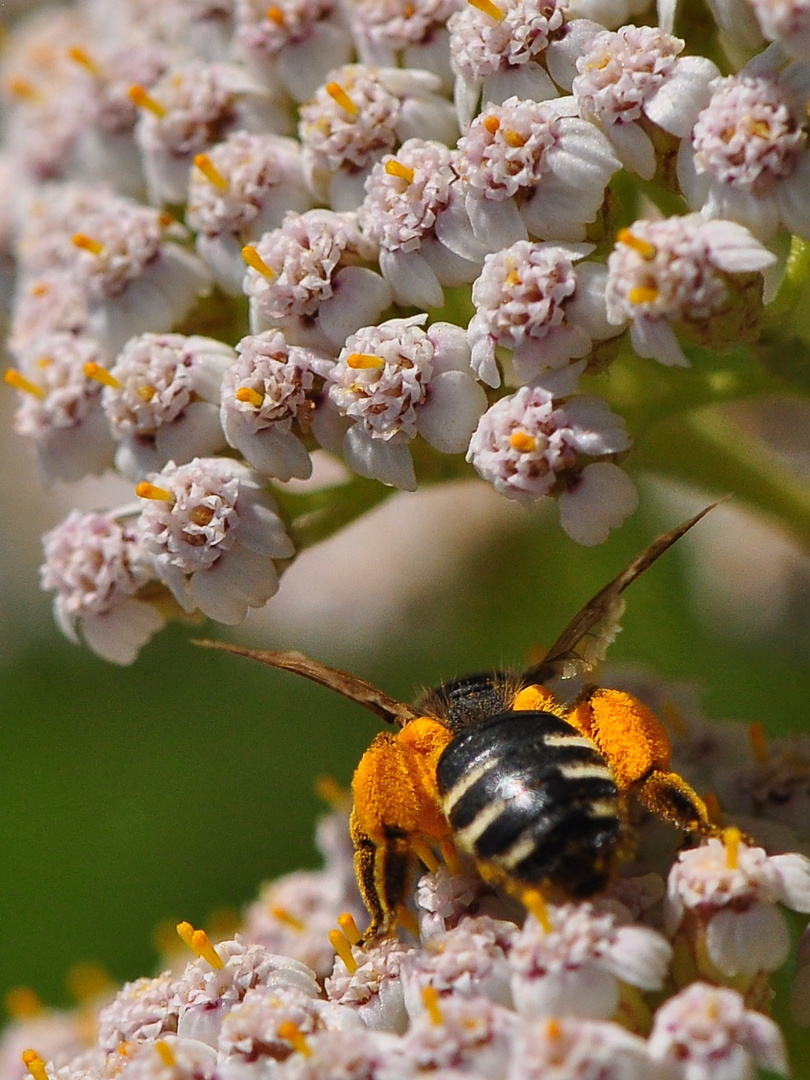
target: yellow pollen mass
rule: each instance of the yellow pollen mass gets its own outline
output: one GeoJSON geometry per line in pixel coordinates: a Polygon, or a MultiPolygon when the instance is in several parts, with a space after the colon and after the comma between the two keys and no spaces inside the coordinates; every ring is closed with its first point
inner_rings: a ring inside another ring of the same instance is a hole
{"type": "Polygon", "coordinates": [[[739,829],[735,826],[731,826],[723,830],[722,838],[726,853],[726,865],[729,870],[736,870],[739,865],[739,849],[742,839],[742,835],[739,829]]]}
{"type": "Polygon", "coordinates": [[[22,1060],[30,1075],[36,1080],[48,1080],[48,1076],[43,1059],[39,1056],[37,1052],[31,1049],[28,1049],[22,1052],[22,1060]]]}
{"type": "Polygon", "coordinates": [[[326,90],[330,97],[351,117],[357,117],[359,114],[359,110],[348,94],[339,83],[333,81],[326,84],[326,90]]]}
{"type": "Polygon", "coordinates": [[[79,249],[87,251],[92,254],[97,256],[103,253],[104,247],[100,242],[82,233],[75,233],[72,238],[72,243],[79,249]]]}
{"type": "Polygon", "coordinates": [[[537,446],[536,439],[524,431],[519,430],[512,433],[509,441],[511,447],[520,453],[529,453],[535,450],[537,446]]]}
{"type": "Polygon", "coordinates": [[[157,389],[153,386],[149,384],[145,384],[137,388],[137,395],[147,402],[151,401],[157,392],[157,389]]]}
{"type": "Polygon", "coordinates": [[[101,77],[102,71],[98,64],[94,61],[86,50],[80,46],[71,46],[67,51],[68,57],[75,62],[86,69],[90,74],[97,78],[101,77]]]}
{"type": "Polygon", "coordinates": [[[654,302],[659,297],[659,290],[653,286],[635,286],[629,290],[627,295],[630,303],[637,305],[654,302]]]}
{"type": "Polygon", "coordinates": [[[268,279],[273,279],[276,275],[272,269],[261,257],[256,249],[254,245],[247,245],[242,248],[241,255],[246,264],[263,276],[268,279]]]}
{"type": "Polygon", "coordinates": [[[346,967],[351,976],[358,970],[358,964],[352,952],[350,943],[342,930],[335,929],[329,932],[329,940],[331,945],[346,967]]]}
{"type": "Polygon", "coordinates": [[[489,134],[494,136],[500,128],[500,122],[496,115],[487,115],[482,122],[483,127],[489,134]]]}
{"type": "Polygon", "coordinates": [[[285,21],[283,11],[278,6],[272,5],[266,9],[265,16],[268,20],[279,26],[283,26],[285,21]]]}
{"type": "Polygon", "coordinates": [[[621,228],[617,234],[617,242],[633,249],[646,260],[650,261],[655,257],[657,250],[655,246],[650,242],[633,234],[629,228],[621,228]]]}
{"type": "Polygon", "coordinates": [[[295,1050],[306,1056],[311,1056],[311,1050],[305,1037],[298,1026],[292,1021],[287,1020],[281,1023],[278,1029],[278,1033],[281,1038],[291,1043],[295,1050]]]}
{"type": "Polygon", "coordinates": [[[305,924],[299,919],[280,905],[275,905],[271,907],[271,914],[280,922],[299,932],[305,931],[305,924]]]}
{"type": "Polygon", "coordinates": [[[349,912],[343,912],[337,919],[339,926],[352,946],[359,944],[362,936],[351,913],[349,912]]]}
{"type": "Polygon", "coordinates": [[[229,182],[215,166],[208,155],[204,153],[200,153],[195,156],[194,161],[195,166],[212,185],[223,191],[227,191],[229,187],[229,182]]]}
{"type": "Polygon", "coordinates": [[[40,399],[46,399],[46,391],[32,382],[16,369],[10,368],[4,372],[4,380],[6,384],[20,391],[27,393],[40,399]]]}
{"type": "MultiPolygon", "coordinates": [[[[146,481],[142,481],[137,485],[135,490],[138,497],[157,501],[164,501],[173,504],[176,500],[175,496],[169,491],[152,484],[146,481]]],[[[186,923],[180,923],[177,929],[181,937],[185,941],[179,926],[191,926],[186,923]]]]}
{"type": "Polygon", "coordinates": [[[84,374],[89,378],[102,384],[118,390],[123,388],[119,380],[113,376],[102,366],[94,362],[90,361],[84,365],[84,374]]]}
{"type": "Polygon", "coordinates": [[[44,1006],[42,1000],[33,988],[26,986],[17,986],[8,991],[5,997],[5,1006],[8,1016],[14,1021],[20,1021],[31,1018],[44,1011],[44,1006]]]}
{"type": "Polygon", "coordinates": [[[353,353],[348,357],[346,362],[348,367],[357,370],[380,368],[385,367],[385,362],[383,358],[371,354],[353,353]]]}
{"type": "Polygon", "coordinates": [[[505,17],[505,12],[500,8],[491,0],[468,0],[469,4],[494,20],[498,22],[502,21],[505,17]]]}
{"type": "Polygon", "coordinates": [[[436,1026],[441,1026],[444,1021],[443,1015],[439,1003],[439,993],[435,986],[429,985],[422,989],[422,998],[427,1012],[432,1022],[436,1026]]]}
{"type": "Polygon", "coordinates": [[[235,396],[238,401],[251,405],[255,408],[259,408],[262,404],[264,400],[264,395],[250,387],[240,387],[236,392],[235,396]]]}
{"type": "Polygon", "coordinates": [[[165,117],[166,113],[166,109],[157,101],[151,97],[143,86],[139,84],[135,84],[129,88],[128,95],[131,101],[138,107],[151,112],[159,119],[165,117]]]}
{"type": "Polygon", "coordinates": [[[509,129],[504,132],[504,140],[509,147],[514,148],[519,148],[525,145],[527,138],[513,129],[509,129]]]}
{"type": "Polygon", "coordinates": [[[386,162],[384,168],[387,174],[400,178],[408,184],[413,182],[415,174],[414,170],[404,164],[393,157],[386,162]]]}

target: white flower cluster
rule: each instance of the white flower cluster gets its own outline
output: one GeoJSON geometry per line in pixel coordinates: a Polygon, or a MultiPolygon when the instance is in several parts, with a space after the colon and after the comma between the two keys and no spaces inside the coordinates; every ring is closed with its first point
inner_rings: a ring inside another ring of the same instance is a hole
{"type": "Polygon", "coordinates": [[[580,544],[598,544],[637,507],[636,488],[622,466],[633,442],[621,415],[610,407],[609,365],[624,354],[684,368],[690,345],[722,350],[757,336],[765,282],[789,233],[810,239],[810,161],[805,128],[810,76],[807,0],[738,0],[710,5],[731,51],[757,53],[730,76],[671,32],[677,5],[661,0],[659,27],[628,22],[645,5],[625,0],[424,0],[419,1],[249,0],[78,0],[14,14],[0,62],[0,291],[7,285],[9,384],[19,395],[15,426],[33,445],[47,479],[72,481],[113,468],[136,485],[143,503],[80,519],[74,515],[47,538],[43,583],[55,592],[59,624],[111,659],[127,663],[175,605],[232,624],[269,598],[294,547],[295,513],[274,503],[279,484],[309,478],[316,449],[336,455],[357,475],[410,491],[424,478],[479,475],[503,495],[527,506],[555,498],[563,527],[580,544]],[[683,214],[634,217],[626,187],[638,182],[679,197],[683,214]]]}

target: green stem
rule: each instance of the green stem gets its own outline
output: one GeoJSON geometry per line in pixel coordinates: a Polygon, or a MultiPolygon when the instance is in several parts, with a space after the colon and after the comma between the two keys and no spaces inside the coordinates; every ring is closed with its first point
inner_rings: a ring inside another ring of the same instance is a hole
{"type": "Polygon", "coordinates": [[[385,486],[377,481],[359,477],[354,477],[346,483],[319,489],[313,492],[295,493],[274,486],[273,494],[290,523],[290,532],[299,552],[329,538],[394,493],[396,489],[385,486]]]}

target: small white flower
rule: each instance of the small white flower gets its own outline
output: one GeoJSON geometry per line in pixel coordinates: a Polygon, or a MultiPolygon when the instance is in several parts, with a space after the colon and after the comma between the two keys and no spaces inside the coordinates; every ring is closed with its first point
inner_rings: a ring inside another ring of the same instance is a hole
{"type": "Polygon", "coordinates": [[[806,0],[749,0],[751,6],[765,37],[771,41],[777,41],[791,57],[805,62],[810,61],[810,3],[806,0]]]}
{"type": "Polygon", "coordinates": [[[658,1080],[657,1071],[644,1040],[615,1023],[561,1016],[540,1021],[534,1020],[518,1027],[506,1080],[564,1080],[568,1077],[597,1080],[658,1080]]]}
{"type": "Polygon", "coordinates": [[[180,1002],[174,990],[174,978],[168,971],[154,977],[143,977],[124,984],[113,999],[101,1009],[98,1019],[98,1045],[108,1053],[115,1051],[121,1043],[157,1039],[168,1033],[176,1032],[180,1002]]]}
{"type": "Polygon", "coordinates": [[[424,1002],[422,1011],[414,1017],[403,1039],[403,1049],[406,1061],[412,1066],[417,1076],[443,1069],[455,1069],[492,1080],[504,1076],[509,1055],[519,1023],[516,1013],[482,997],[465,998],[448,995],[432,1002],[424,1002]]]}
{"type": "Polygon", "coordinates": [[[387,67],[401,66],[413,69],[426,69],[440,77],[443,91],[451,91],[453,83],[448,42],[448,18],[461,7],[461,0],[358,0],[351,9],[352,31],[360,59],[363,63],[387,67]]]}
{"type": "Polygon", "coordinates": [[[335,959],[332,975],[326,978],[324,985],[328,1000],[357,1011],[365,1026],[373,1031],[386,1031],[402,1033],[408,1027],[408,1017],[404,1003],[404,994],[400,974],[403,962],[411,948],[398,939],[389,937],[376,940],[361,948],[355,947],[351,951],[358,967],[351,973],[338,955],[335,959]]]}

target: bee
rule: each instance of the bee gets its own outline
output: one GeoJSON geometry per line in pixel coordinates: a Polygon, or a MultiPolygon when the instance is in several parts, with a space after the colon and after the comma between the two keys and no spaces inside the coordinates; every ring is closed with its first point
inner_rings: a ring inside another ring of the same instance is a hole
{"type": "Polygon", "coordinates": [[[656,815],[688,833],[703,837],[721,835],[701,798],[681,776],[669,768],[671,748],[664,726],[648,707],[627,692],[599,687],[587,687],[571,705],[562,704],[544,684],[589,673],[602,658],[618,630],[624,606],[623,591],[716,504],[711,505],[674,529],[658,537],[578,612],[539,663],[518,675],[496,670],[445,682],[410,705],[394,699],[361,678],[325,666],[298,653],[255,650],[221,642],[200,642],[306,677],[360,704],[399,729],[378,734],[359,762],[353,777],[351,827],[357,883],[371,919],[362,941],[393,933],[399,921],[408,921],[406,906],[418,859],[435,868],[437,848],[451,868],[458,866],[457,850],[472,858],[485,881],[510,893],[531,909],[544,894],[586,899],[607,887],[628,847],[628,809],[631,796],[656,815]]]}

